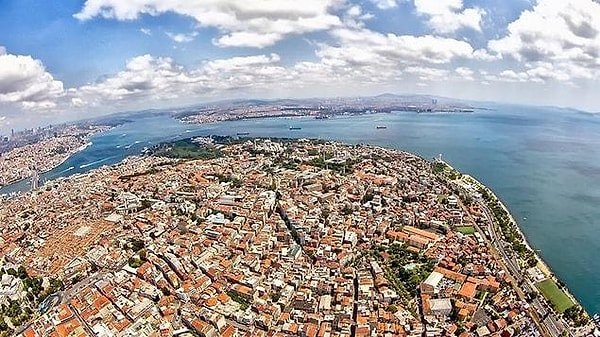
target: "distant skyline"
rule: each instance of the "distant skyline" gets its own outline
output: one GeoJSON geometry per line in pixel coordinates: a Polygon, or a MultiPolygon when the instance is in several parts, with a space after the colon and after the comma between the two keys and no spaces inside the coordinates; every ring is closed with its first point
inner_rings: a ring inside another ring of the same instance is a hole
{"type": "Polygon", "coordinates": [[[600,4],[592,0],[479,0],[256,0],[86,0],[47,1],[21,0],[0,2],[0,131],[94,116],[128,110],[169,107],[233,98],[287,98],[372,95],[383,93],[439,95],[462,99],[570,107],[592,112],[600,110],[600,4]]]}

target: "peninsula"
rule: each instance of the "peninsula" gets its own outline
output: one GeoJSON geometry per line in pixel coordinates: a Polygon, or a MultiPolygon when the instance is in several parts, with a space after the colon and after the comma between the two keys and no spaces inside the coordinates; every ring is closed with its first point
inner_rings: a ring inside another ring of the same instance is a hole
{"type": "Polygon", "coordinates": [[[120,164],[49,182],[39,189],[7,201],[0,211],[2,224],[2,251],[2,335],[113,336],[131,335],[228,336],[444,336],[550,336],[591,334],[594,327],[581,307],[558,299],[556,282],[524,242],[496,196],[472,178],[459,173],[443,162],[431,163],[409,153],[377,147],[311,140],[251,139],[212,136],[169,143],[156,147],[151,155],[128,158],[120,164]]]}

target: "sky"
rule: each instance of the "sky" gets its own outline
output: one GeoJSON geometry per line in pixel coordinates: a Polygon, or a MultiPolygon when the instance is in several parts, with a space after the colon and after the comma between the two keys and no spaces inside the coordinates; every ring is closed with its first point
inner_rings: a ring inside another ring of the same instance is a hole
{"type": "Polygon", "coordinates": [[[384,93],[405,94],[431,94],[463,99],[570,107],[592,112],[600,110],[600,3],[592,0],[281,0],[65,0],[58,1],[15,0],[0,2],[0,130],[29,127],[123,111],[180,106],[229,98],[263,98],[364,96],[384,93]]]}

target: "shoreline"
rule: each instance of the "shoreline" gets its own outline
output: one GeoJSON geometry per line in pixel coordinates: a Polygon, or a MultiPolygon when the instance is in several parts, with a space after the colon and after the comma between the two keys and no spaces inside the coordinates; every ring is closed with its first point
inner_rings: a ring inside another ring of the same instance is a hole
{"type": "MultiPolygon", "coordinates": [[[[447,162],[443,160],[439,161],[443,163],[456,172],[462,175],[461,181],[465,177],[470,180],[479,187],[487,191],[492,197],[501,206],[508,216],[510,221],[514,224],[517,231],[520,237],[520,241],[532,252],[540,266],[536,266],[548,279],[552,279],[554,282],[562,284],[563,286],[559,288],[570,298],[574,305],[581,307],[590,319],[593,316],[588,311],[572,293],[569,289],[567,284],[558,278],[547,262],[545,262],[535,249],[533,249],[526,236],[523,232],[518,221],[515,218],[509,209],[498,195],[490,188],[471,175],[463,173],[455,168],[447,162]]],[[[530,281],[534,286],[538,293],[543,296],[540,290],[535,287],[535,283],[530,281]]],[[[551,309],[556,312],[554,308],[551,309]]],[[[502,233],[499,234],[503,236],[502,233]]]]}
{"type": "MultiPolygon", "coordinates": [[[[80,146],[72,151],[69,152],[67,156],[62,159],[55,165],[42,171],[38,172],[39,176],[45,174],[57,168],[63,164],[67,161],[74,155],[86,149],[94,143],[87,138],[86,136],[85,143],[80,146]]],[[[12,181],[5,185],[0,186],[0,190],[8,187],[12,185],[20,183],[28,180],[32,178],[32,175],[24,178],[12,181]]],[[[10,195],[5,193],[0,193],[0,197],[5,197],[10,195]]]]}
{"type": "Polygon", "coordinates": [[[533,252],[536,259],[541,266],[535,266],[538,268],[548,277],[565,285],[562,289],[568,297],[569,296],[575,305],[582,305],[579,301],[570,291],[564,282],[558,278],[549,265],[538,253],[539,250],[533,249],[526,236],[523,232],[520,224],[515,218],[512,214],[509,209],[499,197],[488,187],[472,176],[467,174],[463,174],[470,178],[483,188],[487,190],[500,205],[508,215],[510,220],[514,223],[517,230],[521,238],[522,242],[527,248],[533,252]]]}
{"type": "MultiPolygon", "coordinates": [[[[583,307],[577,298],[572,294],[567,285],[558,278],[549,266],[536,251],[533,249],[526,236],[521,229],[519,222],[517,222],[508,208],[500,198],[495,194],[493,190],[488,187],[472,176],[463,173],[464,176],[469,177],[478,185],[485,189],[491,194],[493,198],[497,201],[507,214],[511,222],[515,224],[515,227],[520,237],[520,241],[530,250],[532,251],[539,264],[549,271],[548,277],[560,282],[564,285],[562,288],[565,293],[573,302],[575,304],[583,307]]],[[[44,174],[55,169],[66,162],[70,158],[77,153],[82,151],[92,144],[87,137],[83,140],[87,142],[76,149],[56,165],[53,167],[39,173],[44,174]]],[[[31,178],[32,177],[28,177],[3,186],[1,188],[9,186],[31,178]]],[[[396,150],[409,153],[420,158],[423,158],[412,152],[395,149],[396,150]]],[[[441,161],[457,172],[461,173],[448,163],[444,161],[441,161]]],[[[282,118],[280,117],[256,117],[261,119],[266,118],[282,118]]],[[[187,124],[180,120],[175,118],[174,119],[183,124],[187,124]]],[[[305,118],[308,116],[299,116],[299,118],[305,118]]],[[[221,123],[225,121],[213,122],[216,123],[221,123]]],[[[89,136],[93,136],[96,133],[93,133],[89,136]]],[[[231,122],[235,120],[227,120],[231,122]]],[[[590,313],[587,314],[591,317],[590,313]]]]}

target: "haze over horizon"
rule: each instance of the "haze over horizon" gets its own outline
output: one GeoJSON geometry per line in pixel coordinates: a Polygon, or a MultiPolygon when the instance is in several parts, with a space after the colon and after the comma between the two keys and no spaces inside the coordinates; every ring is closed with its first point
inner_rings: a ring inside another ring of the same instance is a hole
{"type": "Polygon", "coordinates": [[[600,96],[594,94],[600,80],[600,4],[592,0],[487,1],[435,0],[305,0],[301,8],[292,0],[263,0],[259,7],[242,0],[204,0],[188,1],[142,0],[131,2],[112,0],[73,1],[58,3],[24,0],[0,3],[0,83],[0,130],[78,119],[121,111],[179,106],[231,98],[292,98],[378,95],[382,93],[439,95],[461,99],[570,107],[587,111],[600,111],[600,96]]]}

